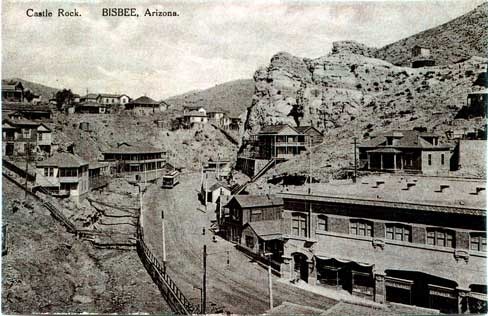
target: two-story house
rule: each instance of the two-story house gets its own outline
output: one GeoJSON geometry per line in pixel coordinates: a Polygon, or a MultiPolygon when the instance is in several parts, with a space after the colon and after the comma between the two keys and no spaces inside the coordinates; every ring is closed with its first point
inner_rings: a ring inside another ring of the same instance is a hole
{"type": "Polygon", "coordinates": [[[300,154],[302,152],[306,150],[305,136],[294,128],[286,124],[279,124],[277,125],[272,125],[263,127],[258,134],[253,136],[253,141],[258,150],[258,156],[257,158],[270,160],[271,159],[284,160],[289,159],[300,154]]]}
{"type": "Polygon", "coordinates": [[[50,128],[43,123],[23,119],[13,120],[5,119],[2,123],[2,152],[4,156],[17,156],[40,155],[49,156],[52,152],[52,132],[50,128]]]}
{"type": "Polygon", "coordinates": [[[236,195],[230,199],[228,203],[224,206],[229,212],[217,214],[217,220],[220,224],[219,231],[227,240],[234,242],[246,248],[255,254],[264,255],[264,252],[274,250],[280,249],[281,225],[281,215],[283,207],[283,199],[275,196],[265,195],[236,195]],[[223,215],[223,219],[218,217],[223,215]]]}
{"type": "Polygon", "coordinates": [[[5,101],[10,102],[24,102],[24,88],[21,82],[20,81],[8,80],[2,80],[2,101],[5,102],[5,101]]]}
{"type": "Polygon", "coordinates": [[[102,151],[103,161],[109,163],[112,174],[121,175],[121,176],[125,175],[130,178],[134,178],[138,181],[148,181],[153,180],[161,176],[163,167],[166,159],[166,152],[162,149],[157,148],[147,145],[137,145],[125,142],[117,144],[117,146],[102,151]]]}
{"type": "Polygon", "coordinates": [[[69,196],[75,198],[82,196],[89,191],[89,163],[81,158],[70,153],[56,153],[51,157],[36,164],[36,186],[41,187],[56,196],[69,196]]]}

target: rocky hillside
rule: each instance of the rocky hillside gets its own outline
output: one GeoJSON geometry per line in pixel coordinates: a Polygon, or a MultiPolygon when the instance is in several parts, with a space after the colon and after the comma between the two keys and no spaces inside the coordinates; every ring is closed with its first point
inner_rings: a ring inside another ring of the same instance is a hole
{"type": "Polygon", "coordinates": [[[254,83],[252,79],[242,79],[240,80],[230,81],[205,90],[191,92],[169,98],[165,100],[173,108],[180,110],[185,106],[203,106],[211,110],[216,109],[221,109],[228,110],[231,115],[239,115],[245,111],[251,104],[252,97],[254,90],[254,83]]]}
{"type": "Polygon", "coordinates": [[[410,49],[415,45],[427,46],[431,48],[431,54],[436,61],[436,63],[441,65],[453,63],[473,56],[488,57],[488,3],[484,3],[473,10],[453,20],[434,28],[422,32],[388,45],[379,49],[374,56],[398,65],[409,65],[411,61],[410,49]]]}
{"type": "Polygon", "coordinates": [[[113,313],[131,314],[136,313],[163,313],[171,311],[161,297],[158,289],[149,276],[135,251],[127,251],[95,249],[91,244],[82,241],[69,233],[53,219],[47,210],[41,206],[39,201],[29,198],[25,202],[23,191],[4,178],[2,189],[2,224],[8,224],[8,253],[2,257],[2,314],[63,313],[79,313],[84,312],[104,314],[113,313]]]}
{"type": "MultiPolygon", "coordinates": [[[[454,120],[455,115],[465,103],[467,93],[482,89],[474,84],[482,71],[481,64],[486,63],[487,59],[476,57],[471,58],[461,63],[429,68],[418,68],[398,67],[386,61],[347,52],[340,52],[316,59],[302,59],[286,53],[278,53],[272,58],[269,66],[258,70],[254,76],[256,87],[252,105],[246,121],[246,134],[256,133],[263,126],[269,124],[284,123],[316,126],[326,134],[326,142],[315,149],[312,156],[313,164],[324,177],[340,168],[352,166],[352,138],[357,136],[359,142],[376,133],[392,129],[422,127],[443,134],[448,129],[468,127],[480,128],[484,120],[454,120]],[[297,114],[294,118],[291,113],[297,114]]],[[[308,172],[308,159],[301,158],[279,165],[277,172],[308,172]]]]}

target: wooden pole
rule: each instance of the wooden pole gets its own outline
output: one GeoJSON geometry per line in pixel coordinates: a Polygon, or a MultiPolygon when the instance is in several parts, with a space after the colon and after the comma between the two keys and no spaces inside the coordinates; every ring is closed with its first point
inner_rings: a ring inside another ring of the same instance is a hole
{"type": "Polygon", "coordinates": [[[162,221],[162,244],[163,256],[163,260],[164,268],[166,265],[166,252],[165,235],[165,225],[164,210],[161,211],[162,221]]]}
{"type": "Polygon", "coordinates": [[[272,280],[271,261],[271,259],[269,255],[268,258],[268,279],[269,297],[269,306],[271,310],[273,307],[273,297],[272,280]]]}
{"type": "Polygon", "coordinates": [[[207,251],[207,247],[205,244],[203,247],[203,273],[202,292],[203,292],[202,297],[203,295],[202,301],[201,312],[202,314],[206,314],[206,295],[207,297],[206,288],[206,275],[207,269],[206,265],[207,251]]]}
{"type": "Polygon", "coordinates": [[[356,151],[357,139],[358,138],[354,137],[354,174],[353,183],[356,183],[357,173],[357,166],[356,151]]]}

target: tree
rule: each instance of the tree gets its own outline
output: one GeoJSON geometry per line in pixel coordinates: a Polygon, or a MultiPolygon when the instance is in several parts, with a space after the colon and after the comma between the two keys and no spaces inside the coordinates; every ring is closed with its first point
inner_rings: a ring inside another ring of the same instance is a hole
{"type": "Polygon", "coordinates": [[[55,96],[56,98],[56,102],[57,108],[60,112],[62,110],[64,105],[66,104],[70,104],[73,98],[73,94],[71,90],[69,89],[65,89],[57,91],[55,96]]]}

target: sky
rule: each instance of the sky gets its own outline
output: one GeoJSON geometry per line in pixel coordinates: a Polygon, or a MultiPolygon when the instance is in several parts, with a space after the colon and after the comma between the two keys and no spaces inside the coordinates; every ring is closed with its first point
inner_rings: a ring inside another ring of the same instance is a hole
{"type": "Polygon", "coordinates": [[[3,0],[2,5],[2,78],[16,77],[58,88],[70,88],[77,93],[124,93],[134,98],[144,95],[160,99],[194,90],[207,88],[232,80],[252,77],[256,69],[267,65],[274,54],[284,51],[300,57],[315,58],[329,54],[333,41],[354,40],[377,48],[446,22],[471,10],[484,0],[440,1],[337,1],[237,0],[215,1],[191,0],[174,2],[166,1],[153,2],[149,1],[14,1],[3,0]],[[136,7],[139,17],[102,17],[102,8],[136,7]],[[178,12],[178,16],[168,17],[144,16],[145,9],[178,12]],[[27,17],[26,12],[29,7],[35,11],[52,10],[54,17],[27,17]],[[77,9],[81,17],[56,17],[59,8],[66,10],[77,9]]]}

